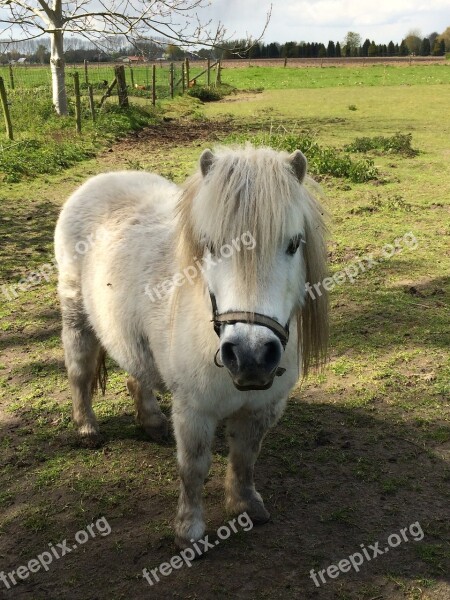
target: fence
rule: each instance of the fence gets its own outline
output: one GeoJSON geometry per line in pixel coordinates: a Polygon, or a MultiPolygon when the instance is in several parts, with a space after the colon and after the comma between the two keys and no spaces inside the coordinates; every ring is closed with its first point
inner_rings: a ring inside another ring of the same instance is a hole
{"type": "MultiPolygon", "coordinates": [[[[183,62],[173,63],[162,61],[157,64],[137,64],[117,65],[101,63],[95,64],[86,62],[82,65],[65,65],[67,97],[74,101],[75,114],[78,131],[81,131],[81,117],[82,105],[88,107],[93,120],[108,98],[117,98],[121,106],[127,106],[129,99],[143,105],[155,105],[157,100],[168,99],[183,93],[188,89],[197,85],[215,85],[220,82],[220,62],[198,61],[191,63],[187,59],[183,62]]],[[[51,74],[49,66],[13,65],[0,66],[0,102],[4,111],[8,138],[13,139],[13,128],[9,108],[11,102],[20,103],[21,98],[31,94],[48,97],[51,103],[51,74]]]]}

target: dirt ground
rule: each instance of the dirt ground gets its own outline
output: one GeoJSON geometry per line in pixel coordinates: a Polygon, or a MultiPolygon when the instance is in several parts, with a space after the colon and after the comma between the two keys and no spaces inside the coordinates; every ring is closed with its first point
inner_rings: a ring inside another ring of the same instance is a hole
{"type": "MultiPolygon", "coordinates": [[[[91,451],[80,447],[70,425],[69,394],[64,372],[58,307],[53,283],[36,297],[22,301],[14,310],[15,325],[2,331],[1,354],[2,380],[8,391],[0,407],[0,461],[5,487],[0,490],[3,523],[0,529],[0,571],[15,569],[66,538],[71,545],[76,532],[104,515],[111,528],[111,534],[94,538],[8,590],[0,583],[0,598],[26,600],[212,599],[381,600],[419,599],[450,600],[449,508],[450,448],[448,421],[427,421],[425,434],[423,420],[408,417],[406,402],[414,402],[433,380],[434,361],[427,353],[418,354],[398,369],[402,379],[390,379],[390,389],[382,393],[375,389],[369,405],[351,405],[341,400],[361,379],[356,372],[330,372],[325,384],[318,378],[294,392],[284,417],[266,440],[256,468],[256,483],[272,515],[269,524],[234,534],[217,544],[201,559],[170,573],[151,587],[142,577],[142,569],[154,569],[177,554],[170,525],[175,512],[178,489],[174,442],[162,446],[149,441],[134,425],[131,400],[125,395],[125,375],[111,366],[111,385],[104,400],[98,399],[104,445],[91,451]],[[310,576],[311,568],[318,572],[379,541],[384,553],[363,562],[358,573],[353,569],[316,586],[310,576]],[[410,530],[398,547],[388,547],[388,537],[417,522],[426,537],[416,541],[410,530]],[[406,403],[395,411],[390,401],[400,395],[406,403]],[[18,399],[22,389],[28,390],[22,404],[18,399]]],[[[216,142],[236,128],[232,121],[198,123],[171,120],[134,134],[103,153],[92,168],[95,172],[130,165],[161,165],[161,155],[174,145],[192,148],[216,142]]],[[[28,261],[27,246],[49,248],[61,200],[47,188],[42,197],[33,197],[35,211],[4,205],[2,209],[3,226],[10,227],[9,217],[13,214],[16,264],[28,261]]],[[[368,310],[344,297],[332,309],[354,326],[355,345],[349,351],[355,360],[377,346],[368,339],[380,327],[396,328],[407,344],[408,327],[401,313],[387,314],[374,303],[368,310]]],[[[209,537],[216,541],[218,528],[228,522],[223,509],[223,478],[227,451],[222,429],[218,432],[213,467],[204,492],[209,537]]],[[[431,281],[418,288],[421,297],[433,302],[432,293],[439,283],[431,281]]]]}

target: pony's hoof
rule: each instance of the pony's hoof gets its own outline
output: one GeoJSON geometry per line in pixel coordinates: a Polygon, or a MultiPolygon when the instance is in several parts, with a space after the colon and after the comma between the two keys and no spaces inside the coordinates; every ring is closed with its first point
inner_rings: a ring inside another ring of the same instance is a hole
{"type": "Polygon", "coordinates": [[[92,431],[84,433],[79,431],[79,436],[78,440],[81,447],[91,449],[99,448],[103,443],[103,438],[98,431],[92,431]]]}
{"type": "Polygon", "coordinates": [[[246,511],[252,522],[254,526],[262,525],[266,523],[270,520],[270,514],[267,510],[263,504],[260,504],[256,506],[253,505],[246,511]]]}
{"type": "Polygon", "coordinates": [[[231,516],[238,516],[241,514],[246,513],[254,525],[262,525],[266,523],[270,520],[270,514],[265,507],[262,498],[252,498],[251,500],[243,501],[242,500],[233,502],[229,501],[227,503],[227,513],[231,516]]]}
{"type": "Polygon", "coordinates": [[[169,439],[169,423],[167,418],[162,414],[163,419],[160,419],[159,423],[155,424],[152,423],[142,424],[141,425],[146,435],[152,440],[156,442],[167,442],[169,439]]]}

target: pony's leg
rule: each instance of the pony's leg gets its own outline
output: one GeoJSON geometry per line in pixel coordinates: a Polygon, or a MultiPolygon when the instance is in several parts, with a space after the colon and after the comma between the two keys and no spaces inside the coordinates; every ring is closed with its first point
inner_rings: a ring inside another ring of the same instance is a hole
{"type": "Polygon", "coordinates": [[[243,409],[227,420],[227,434],[230,451],[225,484],[226,508],[228,513],[235,515],[247,512],[250,517],[255,524],[261,524],[267,522],[270,516],[264,505],[261,495],[256,491],[254,483],[254,467],[261,448],[262,441],[268,429],[275,424],[282,412],[285,403],[282,402],[257,412],[248,411],[243,409]]]}
{"type": "Polygon", "coordinates": [[[189,546],[192,540],[197,541],[204,535],[205,529],[202,506],[202,493],[204,482],[208,473],[211,461],[211,446],[217,421],[185,406],[179,407],[174,405],[173,416],[174,430],[177,443],[177,456],[179,465],[180,481],[180,492],[177,515],[175,521],[175,540],[178,546],[182,548],[189,546]]]}
{"type": "Polygon", "coordinates": [[[65,298],[61,298],[62,322],[63,322],[62,337],[65,354],[65,362],[72,394],[73,407],[72,412],[74,422],[81,437],[89,444],[96,444],[99,440],[99,430],[96,418],[92,408],[92,396],[97,374],[97,363],[100,351],[100,345],[85,316],[80,302],[65,298]]]}
{"type": "Polygon", "coordinates": [[[169,424],[166,416],[162,412],[155,397],[150,383],[140,379],[130,376],[127,382],[127,388],[134,400],[136,411],[136,421],[150,438],[156,441],[161,441],[167,439],[169,431],[169,424]]]}

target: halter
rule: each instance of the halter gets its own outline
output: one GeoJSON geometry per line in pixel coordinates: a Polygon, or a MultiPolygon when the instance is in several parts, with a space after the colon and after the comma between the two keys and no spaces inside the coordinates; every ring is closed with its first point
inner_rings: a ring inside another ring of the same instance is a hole
{"type": "MultiPolygon", "coordinates": [[[[284,327],[278,322],[270,317],[259,313],[255,313],[244,311],[230,311],[219,314],[215,295],[209,290],[212,308],[212,320],[215,332],[219,338],[221,325],[233,325],[237,323],[243,323],[263,326],[271,330],[277,336],[281,343],[284,351],[289,339],[289,320],[284,327]]],[[[281,376],[286,370],[279,367],[276,371],[276,376],[281,376]]],[[[224,366],[217,362],[217,356],[220,350],[220,347],[214,358],[215,364],[220,367],[224,366]]]]}

